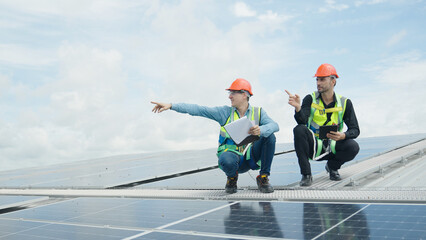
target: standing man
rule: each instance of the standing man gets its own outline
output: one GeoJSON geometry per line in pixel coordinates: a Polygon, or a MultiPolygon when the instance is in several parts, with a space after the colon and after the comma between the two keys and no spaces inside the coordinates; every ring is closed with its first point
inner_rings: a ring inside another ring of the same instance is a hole
{"type": "Polygon", "coordinates": [[[227,182],[224,190],[228,193],[235,193],[237,189],[238,174],[244,173],[251,169],[254,170],[260,169],[260,173],[256,179],[259,190],[264,193],[270,193],[274,191],[268,179],[275,150],[276,139],[274,133],[280,130],[278,124],[271,119],[262,108],[250,106],[249,99],[253,95],[250,83],[246,79],[239,78],[234,81],[228,89],[231,102],[231,106],[211,107],[200,106],[195,104],[177,103],[164,103],[152,102],[155,106],[152,111],[160,113],[169,109],[182,113],[187,113],[193,116],[202,116],[214,120],[220,124],[219,145],[217,152],[219,166],[225,173],[227,177],[227,182]],[[251,127],[248,133],[253,135],[261,137],[252,144],[238,147],[225,130],[224,126],[244,116],[255,122],[255,126],[251,127]]]}
{"type": "Polygon", "coordinates": [[[310,186],[313,181],[309,160],[328,160],[325,168],[329,175],[330,180],[337,181],[341,180],[338,170],[344,163],[354,159],[359,151],[359,146],[357,142],[353,140],[360,134],[358,123],[352,103],[350,100],[334,92],[334,88],[338,77],[336,70],[331,64],[324,64],[320,65],[315,75],[317,86],[317,91],[309,95],[304,98],[301,105],[300,98],[297,94],[293,95],[289,92],[285,90],[289,97],[288,103],[295,108],[295,119],[298,125],[294,129],[294,144],[302,176],[299,186],[310,186]],[[338,131],[332,131],[326,134],[327,138],[326,140],[319,139],[319,134],[320,126],[337,125],[338,131]],[[347,131],[343,133],[343,122],[347,127],[347,131]]]}

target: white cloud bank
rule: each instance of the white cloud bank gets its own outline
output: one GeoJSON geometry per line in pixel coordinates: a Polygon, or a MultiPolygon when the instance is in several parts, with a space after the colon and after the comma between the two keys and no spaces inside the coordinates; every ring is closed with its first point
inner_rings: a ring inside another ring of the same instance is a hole
{"type": "MultiPolygon", "coordinates": [[[[30,20],[46,21],[63,20],[53,31],[61,37],[46,38],[44,48],[25,41],[15,43],[0,37],[0,87],[1,106],[0,127],[0,156],[3,169],[40,165],[106,156],[154,151],[211,148],[217,145],[219,125],[211,120],[184,115],[169,111],[159,114],[152,114],[150,100],[170,102],[187,102],[210,106],[230,104],[225,90],[236,77],[244,77],[252,83],[255,95],[250,101],[254,105],[263,107],[280,126],[280,132],[276,134],[279,143],[293,141],[292,129],[295,125],[293,108],[287,105],[287,97],[281,88],[289,86],[299,86],[293,90],[303,96],[315,89],[314,82],[310,85],[288,76],[277,70],[285,66],[291,71],[307,67],[300,62],[308,61],[314,52],[299,46],[297,42],[302,34],[292,20],[298,14],[290,15],[268,9],[255,9],[242,1],[209,15],[214,6],[196,1],[182,1],[175,4],[149,1],[139,4],[130,2],[105,1],[57,2],[50,6],[51,1],[40,1],[41,5],[33,10],[22,1],[11,1],[7,6],[12,7],[18,16],[13,26],[21,26],[15,37],[33,27],[30,20]],[[232,25],[221,26],[214,18],[231,18],[232,25]],[[89,27],[85,28],[80,23],[88,23],[89,27]]],[[[379,62],[373,70],[378,78],[370,79],[384,86],[378,91],[367,91],[364,98],[354,100],[363,136],[370,136],[417,132],[414,119],[426,118],[423,106],[413,111],[408,106],[425,102],[423,92],[425,62],[421,56],[411,56],[405,59],[400,57],[396,61],[379,62]],[[384,119],[380,124],[371,120],[383,115],[384,119]],[[394,129],[401,124],[408,127],[394,129]]],[[[339,47],[333,46],[330,52],[344,57],[351,52],[351,46],[339,47]]],[[[327,1],[328,9],[343,10],[347,8],[333,1],[327,1]]],[[[45,29],[32,35],[37,40],[44,39],[49,32],[45,29]]],[[[400,34],[390,44],[395,44],[406,35],[400,34]]],[[[307,78],[312,76],[310,68],[307,78]]],[[[9,31],[14,28],[2,28],[9,31]]]]}
{"type": "Polygon", "coordinates": [[[234,12],[237,17],[252,17],[257,15],[256,11],[252,10],[248,5],[243,2],[236,2],[234,6],[234,12]]]}
{"type": "Polygon", "coordinates": [[[426,60],[422,59],[418,53],[413,52],[409,54],[401,55],[386,59],[376,64],[375,66],[368,70],[374,78],[379,84],[374,88],[375,90],[368,93],[364,94],[362,99],[358,100],[357,111],[359,120],[362,124],[364,131],[362,136],[378,136],[400,134],[412,134],[424,132],[422,119],[426,118],[426,95],[424,90],[426,89],[426,75],[423,73],[426,68],[426,60]]]}

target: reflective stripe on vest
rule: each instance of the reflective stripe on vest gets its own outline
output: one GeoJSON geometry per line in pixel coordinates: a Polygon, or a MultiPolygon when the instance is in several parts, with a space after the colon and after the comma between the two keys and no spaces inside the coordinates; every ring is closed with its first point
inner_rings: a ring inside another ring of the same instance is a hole
{"type": "MultiPolygon", "coordinates": [[[[326,125],[338,125],[338,131],[342,133],[343,127],[343,117],[346,107],[347,98],[344,97],[336,93],[336,102],[334,108],[325,108],[318,91],[312,93],[312,98],[313,100],[311,106],[311,111],[307,126],[311,130],[312,130],[318,142],[317,146],[316,157],[320,155],[322,150],[323,144],[322,140],[318,138],[319,134],[319,127],[323,125],[327,120],[327,113],[332,113],[330,120],[326,125]]],[[[331,140],[330,146],[333,153],[336,153],[335,149],[336,141],[331,140]]]]}
{"type": "MultiPolygon", "coordinates": [[[[241,157],[243,157],[243,152],[247,145],[242,146],[238,147],[228,134],[224,127],[226,125],[240,118],[236,109],[232,108],[229,116],[225,124],[225,125],[221,126],[220,130],[219,141],[219,146],[217,152],[218,157],[224,152],[229,151],[237,153],[241,157]]],[[[260,117],[261,107],[251,107],[251,110],[249,118],[250,120],[254,121],[255,125],[259,125],[260,121],[260,117]]],[[[260,167],[260,159],[255,166],[255,164],[251,158],[251,144],[246,152],[246,160],[252,161],[248,163],[252,168],[252,170],[254,166],[260,167]]],[[[240,160],[240,165],[242,162],[240,160]]]]}

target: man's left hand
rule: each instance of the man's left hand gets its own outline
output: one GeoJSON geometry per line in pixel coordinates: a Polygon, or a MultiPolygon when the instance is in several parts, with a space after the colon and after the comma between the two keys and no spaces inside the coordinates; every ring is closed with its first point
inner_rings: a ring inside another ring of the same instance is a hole
{"type": "Polygon", "coordinates": [[[260,136],[261,133],[260,128],[258,125],[256,125],[250,128],[248,133],[252,135],[260,136]]]}
{"type": "Polygon", "coordinates": [[[337,132],[331,131],[332,132],[327,133],[327,137],[332,140],[338,141],[340,140],[344,140],[346,137],[345,133],[341,132],[337,132]]]}

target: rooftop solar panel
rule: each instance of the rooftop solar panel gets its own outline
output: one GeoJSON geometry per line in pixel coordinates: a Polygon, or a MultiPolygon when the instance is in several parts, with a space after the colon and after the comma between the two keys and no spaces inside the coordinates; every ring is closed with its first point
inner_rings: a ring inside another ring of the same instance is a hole
{"type": "Polygon", "coordinates": [[[293,202],[221,201],[165,200],[152,200],[117,198],[78,198],[72,200],[25,210],[0,215],[0,237],[6,237],[10,239],[18,239],[18,237],[29,236],[42,239],[47,236],[71,239],[116,239],[120,238],[137,239],[156,239],[161,236],[165,239],[189,239],[202,239],[206,237],[222,239],[243,239],[280,238],[303,239],[337,239],[347,238],[372,239],[380,238],[395,239],[421,239],[426,237],[426,205],[410,205],[362,204],[309,203],[293,202]]]}
{"type": "MultiPolygon", "coordinates": [[[[70,163],[44,167],[0,172],[0,187],[13,187],[76,188],[102,188],[111,187],[123,184],[153,179],[169,175],[178,174],[187,171],[200,169],[217,165],[216,149],[201,150],[159,153],[140,154],[117,156],[70,163]]],[[[358,141],[361,147],[360,152],[354,161],[347,163],[350,164],[358,160],[362,160],[367,157],[411,142],[420,139],[425,135],[415,135],[393,136],[373,138],[360,138],[358,141]]],[[[271,179],[274,178],[278,185],[285,185],[300,178],[295,152],[276,156],[272,166],[272,174],[271,179]]],[[[277,144],[276,153],[293,149],[293,143],[277,144]]],[[[313,174],[324,171],[324,163],[318,162],[312,162],[312,168],[313,174]]],[[[252,185],[251,176],[247,180],[241,179],[242,184],[252,185]]],[[[185,183],[196,183],[191,176],[192,180],[183,181],[185,183]]],[[[222,187],[223,183],[212,187],[222,187]]],[[[184,185],[191,188],[194,185],[184,185]]],[[[256,177],[256,171],[252,174],[256,177]]]]}
{"type": "MultiPolygon", "coordinates": [[[[170,179],[162,181],[154,182],[141,185],[138,188],[212,188],[224,188],[226,181],[226,177],[221,170],[216,169],[208,172],[204,172],[170,179]]],[[[354,160],[342,166],[345,167],[364,160],[370,157],[410,143],[419,140],[424,135],[418,136],[407,135],[406,136],[371,138],[359,139],[360,148],[360,152],[354,160]]],[[[272,164],[271,171],[270,181],[273,186],[286,186],[300,180],[300,172],[296,154],[293,152],[275,156],[272,164]]],[[[259,171],[249,171],[249,174],[239,174],[238,185],[241,188],[248,188],[252,187],[256,188],[256,177],[259,171]]],[[[311,161],[312,174],[315,175],[325,171],[325,162],[317,161],[311,161]]],[[[292,144],[282,144],[276,149],[284,149],[284,151],[292,148],[292,144]]],[[[426,182],[422,184],[426,187],[426,182]]]]}
{"type": "Polygon", "coordinates": [[[48,197],[28,196],[0,196],[0,210],[18,206],[25,204],[31,203],[48,199],[48,197]]]}
{"type": "MultiPolygon", "coordinates": [[[[266,201],[242,200],[243,194],[236,193],[229,198],[201,198],[204,200],[180,200],[175,197],[159,198],[140,198],[80,197],[64,200],[50,201],[40,201],[48,197],[0,196],[0,205],[6,206],[10,203],[20,206],[29,201],[35,201],[29,208],[0,213],[0,238],[13,239],[198,239],[276,239],[280,238],[309,239],[426,239],[426,204],[420,204],[379,204],[364,200],[357,204],[332,202],[326,203],[314,197],[314,202],[286,202],[282,198],[266,201]]],[[[223,171],[216,169],[211,169],[203,172],[163,179],[158,177],[186,171],[216,165],[215,149],[204,150],[119,156],[38,168],[0,172],[0,186],[9,188],[17,186],[24,188],[50,187],[55,188],[89,188],[89,191],[100,191],[104,188],[136,181],[157,179],[162,181],[145,183],[139,187],[146,188],[216,188],[222,190],[225,184],[223,171]]],[[[424,138],[426,134],[359,139],[361,150],[357,158],[345,166],[362,162],[372,156],[424,138]]],[[[299,180],[300,176],[295,152],[275,156],[271,181],[274,186],[283,186],[299,180]]],[[[256,171],[249,174],[241,174],[238,185],[255,188],[256,171]]],[[[324,162],[312,162],[313,173],[324,173],[324,162]]],[[[292,144],[278,144],[277,152],[293,149],[292,144]]],[[[313,192],[309,189],[302,191],[293,189],[294,193],[313,192]]],[[[355,188],[351,193],[359,194],[355,188]]],[[[256,191],[245,191],[263,195],[256,191]]],[[[134,187],[132,191],[142,191],[134,187]]]]}

